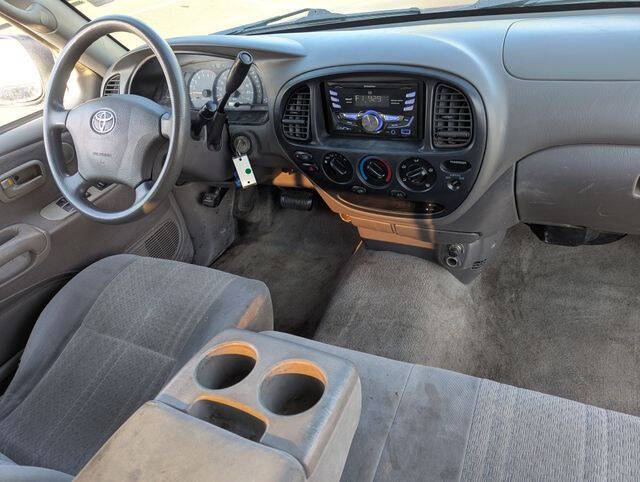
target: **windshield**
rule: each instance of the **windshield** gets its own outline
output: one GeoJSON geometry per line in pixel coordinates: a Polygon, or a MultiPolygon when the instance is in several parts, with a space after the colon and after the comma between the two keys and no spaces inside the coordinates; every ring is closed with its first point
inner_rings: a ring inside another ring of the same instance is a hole
{"type": "MultiPolygon", "coordinates": [[[[68,1],[90,19],[111,14],[126,14],[145,21],[166,38],[191,35],[218,33],[261,33],[285,24],[310,25],[322,25],[375,18],[396,18],[400,21],[424,13],[444,12],[464,9],[469,10],[508,8],[559,5],[563,8],[570,4],[583,4],[592,8],[598,3],[609,8],[611,3],[636,3],[630,0],[408,0],[401,2],[391,0],[356,0],[349,2],[342,0],[318,0],[302,4],[291,0],[76,0],[68,1]]],[[[127,47],[134,48],[142,43],[138,38],[130,34],[119,33],[114,36],[127,47]]]]}
{"type": "MultiPolygon", "coordinates": [[[[343,0],[331,0],[311,1],[302,3],[291,0],[103,0],[77,0],[68,2],[91,19],[108,14],[126,14],[140,19],[147,23],[166,38],[180,36],[216,33],[234,27],[293,12],[305,7],[328,10],[333,13],[346,14],[417,7],[421,9],[458,7],[474,3],[476,0],[406,0],[402,2],[391,0],[357,0],[350,2],[343,0]]],[[[117,39],[130,48],[140,45],[141,41],[132,35],[124,34],[116,34],[117,39]]],[[[280,22],[293,21],[305,16],[307,11],[294,17],[288,17],[280,22]]]]}

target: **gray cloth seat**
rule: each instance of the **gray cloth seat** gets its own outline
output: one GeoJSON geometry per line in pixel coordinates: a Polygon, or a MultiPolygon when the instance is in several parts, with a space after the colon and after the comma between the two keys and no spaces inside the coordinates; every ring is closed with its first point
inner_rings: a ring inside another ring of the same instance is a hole
{"type": "Polygon", "coordinates": [[[360,420],[343,473],[342,481],[490,480],[640,480],[640,418],[449,371],[387,359],[284,334],[272,332],[268,334],[340,356],[353,362],[361,378],[363,403],[360,420]]]}
{"type": "Polygon", "coordinates": [[[225,328],[236,327],[258,331],[274,328],[270,293],[264,283],[239,277],[208,268],[170,261],[126,255],[118,255],[98,261],[74,277],[44,309],[31,334],[16,375],[0,401],[0,459],[0,478],[14,478],[17,465],[47,468],[75,475],[116,429],[144,402],[153,398],[171,376],[214,335],[225,328]]]}

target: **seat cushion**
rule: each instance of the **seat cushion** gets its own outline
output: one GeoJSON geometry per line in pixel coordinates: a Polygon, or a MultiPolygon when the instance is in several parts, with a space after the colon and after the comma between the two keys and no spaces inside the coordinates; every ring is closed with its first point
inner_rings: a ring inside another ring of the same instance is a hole
{"type": "Polygon", "coordinates": [[[342,477],[343,481],[455,480],[640,480],[640,418],[448,371],[386,359],[280,333],[268,334],[332,353],[352,361],[360,374],[363,404],[359,423],[342,477]]]}
{"type": "Polygon", "coordinates": [[[146,401],[152,399],[176,370],[216,333],[228,327],[237,327],[256,330],[271,329],[273,324],[270,296],[265,284],[211,269],[177,262],[126,255],[120,255],[101,260],[81,272],[63,288],[45,308],[34,327],[15,377],[0,402],[0,451],[18,464],[50,468],[74,475],[126,419],[146,401]]]}

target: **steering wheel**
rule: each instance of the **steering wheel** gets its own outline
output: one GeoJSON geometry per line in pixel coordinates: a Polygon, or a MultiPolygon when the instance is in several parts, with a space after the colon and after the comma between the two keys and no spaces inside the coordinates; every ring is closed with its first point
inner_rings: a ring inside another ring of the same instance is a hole
{"type": "Polygon", "coordinates": [[[52,175],[61,192],[79,212],[98,222],[116,224],[132,221],[152,211],[168,196],[182,169],[182,155],[189,135],[190,123],[187,96],[180,66],[173,51],[166,41],[145,23],[131,17],[116,15],[98,18],[84,25],[62,50],[51,74],[45,99],[44,114],[44,143],[52,175]],[[126,94],[94,99],[67,110],[62,105],[68,78],[80,57],[91,44],[103,36],[115,32],[128,32],[136,35],[148,45],[155,55],[165,76],[171,101],[171,111],[147,98],[126,94]],[[121,211],[100,210],[85,198],[86,190],[97,181],[123,184],[135,190],[135,198],[131,206],[121,211]],[[74,175],[66,175],[61,136],[63,129],[70,131],[76,149],[78,170],[74,175]],[[169,146],[164,163],[156,178],[152,179],[153,164],[159,151],[166,143],[167,137],[169,146]]]}

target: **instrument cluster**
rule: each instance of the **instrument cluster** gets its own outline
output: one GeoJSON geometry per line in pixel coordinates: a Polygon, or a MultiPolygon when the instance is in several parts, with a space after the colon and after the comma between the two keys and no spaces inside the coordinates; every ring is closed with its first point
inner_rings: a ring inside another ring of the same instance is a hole
{"type": "MultiPolygon", "coordinates": [[[[211,100],[215,102],[219,101],[224,94],[226,80],[233,61],[229,59],[211,58],[204,60],[198,59],[185,62],[181,62],[184,79],[192,109],[199,110],[206,102],[211,100]]],[[[251,110],[254,106],[265,105],[267,102],[260,77],[256,68],[253,65],[247,77],[238,90],[233,93],[226,108],[232,111],[251,110]]],[[[164,105],[171,104],[166,83],[162,84],[161,88],[157,89],[153,96],[153,100],[164,105]]]]}

